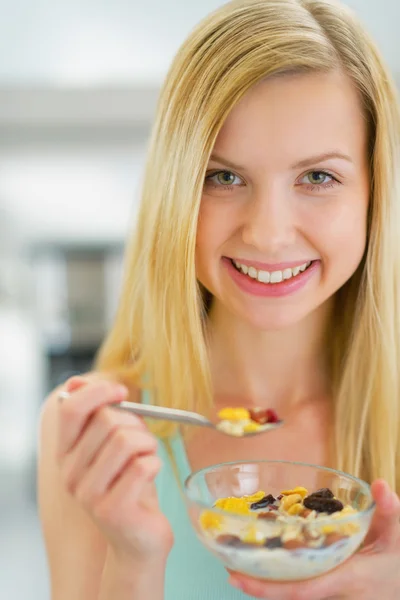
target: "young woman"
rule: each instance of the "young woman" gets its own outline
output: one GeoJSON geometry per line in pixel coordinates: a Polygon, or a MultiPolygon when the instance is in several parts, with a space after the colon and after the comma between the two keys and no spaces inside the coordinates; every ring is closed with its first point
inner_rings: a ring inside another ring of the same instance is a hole
{"type": "Polygon", "coordinates": [[[228,583],[228,573],[198,542],[189,525],[181,495],[182,480],[193,470],[230,459],[293,459],[337,467],[371,482],[378,509],[368,538],[369,552],[361,552],[330,574],[303,583],[264,583],[233,574],[229,583],[252,596],[271,600],[343,598],[348,600],[398,599],[400,595],[400,119],[395,87],[372,41],[345,7],[325,0],[233,0],[208,18],[192,34],[178,53],[162,91],[146,169],[137,229],[128,253],[126,277],[116,321],[100,352],[96,373],[69,380],[62,389],[70,394],[62,403],[57,390],[46,400],[41,423],[39,502],[51,573],[52,600],[238,600],[247,597],[228,583]],[[212,414],[223,406],[270,406],[285,420],[284,428],[246,440],[229,438],[213,431],[178,431],[171,426],[149,430],[140,419],[108,406],[123,397],[212,414]]]}

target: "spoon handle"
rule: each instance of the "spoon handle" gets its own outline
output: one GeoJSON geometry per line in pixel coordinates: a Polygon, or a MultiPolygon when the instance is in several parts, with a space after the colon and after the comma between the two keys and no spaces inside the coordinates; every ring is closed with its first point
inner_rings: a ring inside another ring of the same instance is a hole
{"type": "Polygon", "coordinates": [[[124,401],[118,403],[114,403],[112,406],[122,410],[132,412],[138,415],[155,419],[170,421],[206,427],[215,427],[206,417],[197,413],[183,410],[144,404],[124,401]]]}

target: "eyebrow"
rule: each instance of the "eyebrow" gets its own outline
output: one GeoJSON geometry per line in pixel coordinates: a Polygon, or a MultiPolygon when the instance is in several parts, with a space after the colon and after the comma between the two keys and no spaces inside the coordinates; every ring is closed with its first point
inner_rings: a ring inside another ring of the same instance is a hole
{"type": "Polygon", "coordinates": [[[230,161],[225,158],[214,153],[210,156],[210,160],[223,164],[236,170],[245,170],[245,168],[234,163],[230,161]]]}
{"type": "MultiPolygon", "coordinates": [[[[312,165],[318,163],[326,161],[332,159],[338,159],[353,163],[353,161],[350,156],[338,151],[332,151],[321,154],[309,157],[298,162],[292,165],[291,168],[293,170],[300,168],[304,168],[312,165]]],[[[236,164],[223,157],[214,153],[210,156],[210,160],[223,164],[236,170],[246,170],[245,167],[236,164]]]]}
{"type": "Polygon", "coordinates": [[[350,156],[338,151],[332,151],[306,158],[294,164],[291,168],[294,169],[306,167],[316,163],[323,162],[332,159],[338,159],[353,163],[353,161],[350,156]]]}

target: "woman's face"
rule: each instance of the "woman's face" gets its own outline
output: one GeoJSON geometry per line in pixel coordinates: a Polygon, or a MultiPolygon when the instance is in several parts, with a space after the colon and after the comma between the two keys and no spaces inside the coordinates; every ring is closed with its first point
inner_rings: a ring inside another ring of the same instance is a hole
{"type": "Polygon", "coordinates": [[[224,307],[237,317],[265,330],[282,328],[302,319],[323,304],[353,275],[361,260],[365,249],[369,187],[369,176],[367,154],[367,130],[358,95],[349,80],[341,73],[278,76],[262,82],[253,88],[232,111],[219,134],[208,166],[198,224],[196,264],[198,279],[224,307]]]}

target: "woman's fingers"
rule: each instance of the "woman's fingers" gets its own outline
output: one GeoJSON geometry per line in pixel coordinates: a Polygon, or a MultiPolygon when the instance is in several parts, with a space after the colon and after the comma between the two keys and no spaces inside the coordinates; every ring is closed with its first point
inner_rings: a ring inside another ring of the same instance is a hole
{"type": "Polygon", "coordinates": [[[98,519],[110,522],[115,526],[124,525],[118,523],[119,514],[115,514],[115,507],[118,507],[119,513],[126,514],[126,510],[137,510],[138,502],[143,496],[149,483],[153,481],[161,467],[161,461],[157,455],[147,455],[132,459],[124,468],[122,472],[113,483],[110,489],[96,505],[94,509],[94,513],[98,519]]]}
{"type": "Polygon", "coordinates": [[[157,448],[157,441],[151,434],[144,430],[140,430],[135,427],[119,427],[112,432],[89,467],[83,471],[83,475],[76,487],[76,498],[84,505],[94,505],[107,491],[118,478],[131,461],[140,462],[141,458],[151,454],[155,455],[157,448]]]}
{"type": "Polygon", "coordinates": [[[73,447],[93,413],[101,407],[114,402],[118,402],[126,399],[128,392],[127,388],[108,381],[98,381],[86,385],[73,392],[69,398],[60,404],[59,409],[58,457],[61,458],[73,447]]]}
{"type": "Polygon", "coordinates": [[[128,427],[132,430],[146,431],[143,421],[134,415],[126,412],[111,408],[106,407],[98,410],[89,420],[80,437],[71,450],[66,453],[63,458],[63,475],[68,489],[72,491],[84,472],[91,464],[102,447],[110,436],[119,428],[124,427],[128,427]]]}
{"type": "Polygon", "coordinates": [[[73,376],[66,381],[63,387],[64,389],[67,393],[71,393],[77,390],[86,385],[88,385],[89,381],[87,377],[79,375],[75,376],[73,376]]]}
{"type": "Polygon", "coordinates": [[[351,597],[351,591],[354,580],[355,574],[352,569],[348,564],[344,564],[331,572],[313,579],[304,581],[289,583],[284,583],[266,582],[241,575],[237,573],[232,573],[229,581],[233,586],[242,590],[247,594],[254,597],[272,600],[287,600],[291,599],[302,600],[328,600],[332,598],[344,598],[351,597]]]}
{"type": "Polygon", "coordinates": [[[92,381],[88,378],[75,377],[68,381],[63,388],[67,393],[65,400],[59,403],[58,423],[59,427],[58,452],[59,467],[64,486],[93,519],[113,548],[128,555],[153,558],[157,553],[165,557],[173,542],[172,530],[166,518],[159,510],[154,480],[161,467],[161,462],[157,456],[158,444],[157,439],[151,435],[140,417],[108,405],[125,399],[129,390],[110,381],[92,381]]]}
{"type": "Polygon", "coordinates": [[[373,517],[370,529],[366,538],[364,546],[368,549],[368,547],[373,546],[375,550],[382,550],[386,548],[390,548],[398,542],[400,534],[400,500],[396,493],[392,491],[389,485],[383,480],[376,480],[371,487],[372,494],[376,503],[375,513],[373,517]]]}

